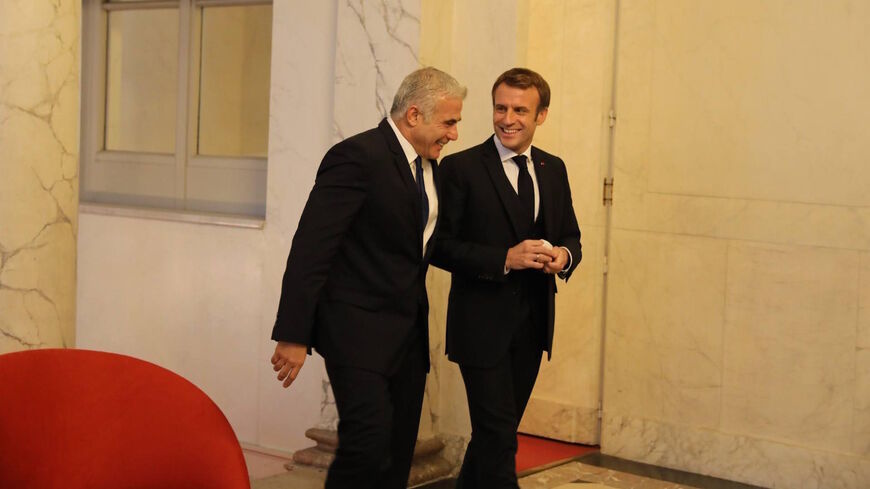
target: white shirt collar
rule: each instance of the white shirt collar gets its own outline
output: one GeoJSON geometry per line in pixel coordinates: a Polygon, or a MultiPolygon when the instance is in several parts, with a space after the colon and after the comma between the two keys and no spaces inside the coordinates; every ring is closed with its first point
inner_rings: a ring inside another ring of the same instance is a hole
{"type": "MultiPolygon", "coordinates": [[[[505,147],[500,141],[497,136],[498,135],[493,135],[493,139],[502,162],[504,162],[511,159],[518,154],[512,150],[505,147]]],[[[522,154],[526,156],[528,163],[532,161],[530,153],[531,151],[531,144],[522,154]]]]}
{"type": "Polygon", "coordinates": [[[387,120],[390,126],[393,130],[395,134],[406,157],[406,161],[410,163],[416,159],[418,155],[416,151],[412,145],[404,136],[399,130],[392,118],[388,116],[387,120]]]}

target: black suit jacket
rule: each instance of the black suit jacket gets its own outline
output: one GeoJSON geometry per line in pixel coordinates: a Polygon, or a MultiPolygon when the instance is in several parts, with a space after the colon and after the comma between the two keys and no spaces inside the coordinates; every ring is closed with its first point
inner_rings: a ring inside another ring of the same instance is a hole
{"type": "MultiPolygon", "coordinates": [[[[522,285],[523,272],[514,271],[504,275],[504,265],[508,249],[522,241],[524,211],[517,196],[505,174],[499,154],[491,137],[481,144],[445,158],[441,163],[440,228],[433,264],[452,273],[447,320],[447,352],[451,360],[467,366],[488,367],[494,365],[507,352],[514,331],[525,318],[521,311],[528,310],[529,293],[522,285]]],[[[531,154],[540,194],[540,215],[543,219],[543,238],[554,245],[567,247],[572,255],[571,266],[562,276],[567,280],[582,258],[579,229],[573,208],[565,164],[560,158],[532,147],[531,154]]],[[[539,318],[546,326],[547,333],[544,348],[549,354],[552,350],[556,284],[552,275],[536,282],[547,289],[542,292],[545,318],[539,318]]]]}
{"type": "MultiPolygon", "coordinates": [[[[393,130],[385,118],[377,127],[349,138],[333,146],[324,157],[292,243],[284,276],[277,317],[272,334],[272,340],[293,342],[313,346],[328,362],[388,373],[395,369],[413,338],[422,338],[428,346],[428,303],[425,286],[430,251],[423,257],[420,199],[409,165],[393,130]]],[[[437,184],[437,166],[432,162],[433,175],[437,184]]]]}

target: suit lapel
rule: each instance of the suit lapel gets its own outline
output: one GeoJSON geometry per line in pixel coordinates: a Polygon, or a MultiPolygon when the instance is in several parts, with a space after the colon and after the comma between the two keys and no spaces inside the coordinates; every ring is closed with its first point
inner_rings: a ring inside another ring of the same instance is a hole
{"type": "Polygon", "coordinates": [[[522,231],[529,226],[524,223],[526,213],[505,173],[501,158],[491,137],[483,145],[483,161],[492,182],[511,223],[517,240],[521,238],[522,231]]]}
{"type": "Polygon", "coordinates": [[[401,179],[407,191],[416,195],[416,183],[411,172],[409,163],[406,160],[405,155],[398,140],[396,135],[385,118],[383,119],[378,127],[386,139],[388,147],[393,155],[393,164],[398,172],[401,179]]]}
{"type": "MultiPolygon", "coordinates": [[[[414,218],[415,230],[422,229],[421,216],[421,203],[418,193],[417,186],[412,173],[408,162],[395,133],[385,117],[378,126],[385,138],[388,146],[392,154],[392,163],[399,175],[405,189],[406,195],[414,207],[414,218]]],[[[422,251],[422,233],[416,233],[418,236],[418,249],[422,251]]],[[[400,201],[397,205],[404,205],[400,201]]]]}
{"type": "Polygon", "coordinates": [[[538,186],[540,207],[539,214],[544,220],[544,226],[545,236],[553,236],[553,231],[554,221],[552,213],[554,208],[553,201],[554,198],[551,174],[553,166],[547,166],[547,163],[540,151],[533,146],[531,149],[531,155],[538,186]]]}

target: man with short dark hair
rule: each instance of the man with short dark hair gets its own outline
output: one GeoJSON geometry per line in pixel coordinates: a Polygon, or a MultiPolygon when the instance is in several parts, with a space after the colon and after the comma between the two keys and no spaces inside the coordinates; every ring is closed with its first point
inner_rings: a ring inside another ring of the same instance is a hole
{"type": "Polygon", "coordinates": [[[437,160],[444,145],[458,138],[458,124],[466,91],[450,75],[433,68],[423,68],[408,75],[397,91],[390,114],[378,127],[350,137],[332,147],[324,156],[293,241],[284,274],[281,297],[271,339],[278,341],[271,361],[284,387],[288,387],[298,374],[312,346],[324,357],[340,420],[338,428],[339,445],[327,475],[325,489],[354,488],[400,489],[406,487],[419,423],[426,374],[428,370],[428,303],[425,280],[438,220],[437,160]]]}
{"type": "Polygon", "coordinates": [[[549,84],[539,75],[528,69],[514,68],[499,76],[492,89],[494,135],[481,144],[445,158],[441,164],[441,226],[432,263],[452,273],[447,319],[447,354],[451,360],[459,364],[465,385],[473,431],[456,488],[473,489],[518,488],[515,464],[517,428],[537,377],[543,350],[551,353],[554,318],[555,275],[567,281],[581,259],[580,233],[573,209],[565,165],[562,160],[531,145],[536,128],[546,120],[550,98],[549,84]]]}

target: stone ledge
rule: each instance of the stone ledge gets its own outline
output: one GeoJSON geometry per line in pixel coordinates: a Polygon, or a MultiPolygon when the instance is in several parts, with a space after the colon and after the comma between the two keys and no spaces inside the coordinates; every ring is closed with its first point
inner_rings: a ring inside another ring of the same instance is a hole
{"type": "MultiPolygon", "coordinates": [[[[414,457],[409,478],[409,485],[413,486],[425,482],[446,477],[452,472],[453,466],[439,454],[444,448],[444,443],[436,437],[424,440],[418,440],[415,446],[414,457]]],[[[316,446],[297,451],[293,454],[292,462],[288,462],[285,466],[290,471],[294,465],[303,465],[326,469],[332,463],[338,443],[338,437],[335,431],[316,428],[310,428],[304,435],[316,442],[316,446]]]]}

